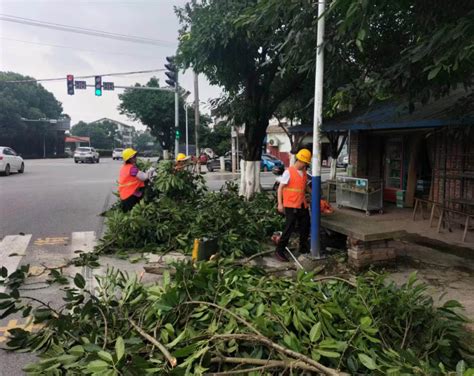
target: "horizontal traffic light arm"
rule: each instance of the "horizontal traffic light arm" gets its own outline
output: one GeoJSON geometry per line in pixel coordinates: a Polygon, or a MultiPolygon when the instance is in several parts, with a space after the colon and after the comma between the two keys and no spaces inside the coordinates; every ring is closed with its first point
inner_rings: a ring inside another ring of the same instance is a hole
{"type": "MultiPolygon", "coordinates": [[[[176,90],[165,87],[161,88],[162,87],[146,87],[126,86],[120,86],[114,85],[115,90],[116,89],[118,88],[121,89],[126,89],[143,90],[160,91],[164,91],[173,92],[176,90]]],[[[87,87],[91,87],[95,88],[95,85],[87,85],[87,87]]]]}

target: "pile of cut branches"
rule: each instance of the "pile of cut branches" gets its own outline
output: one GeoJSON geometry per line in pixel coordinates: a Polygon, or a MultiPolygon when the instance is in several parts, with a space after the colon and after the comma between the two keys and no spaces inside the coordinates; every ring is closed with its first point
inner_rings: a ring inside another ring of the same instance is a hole
{"type": "Polygon", "coordinates": [[[218,239],[220,254],[239,256],[248,255],[261,251],[262,243],[275,231],[282,227],[282,219],[276,212],[274,199],[264,194],[258,195],[249,202],[239,196],[235,185],[229,184],[219,192],[207,192],[202,176],[191,174],[185,171],[175,172],[171,162],[163,162],[158,165],[157,176],[146,189],[144,199],[128,213],[123,213],[117,206],[107,214],[107,231],[102,241],[105,250],[145,250],[162,253],[174,250],[190,254],[194,239],[204,237],[218,239]]]}
{"type": "Polygon", "coordinates": [[[411,276],[406,284],[400,287],[386,281],[384,276],[372,273],[360,277],[354,282],[328,277],[318,278],[301,272],[296,279],[271,277],[259,268],[237,267],[228,261],[201,262],[194,267],[186,263],[176,264],[176,274],[172,281],[166,273],[161,284],[146,286],[135,278],[111,269],[100,279],[95,297],[86,291],[84,278],[78,274],[74,279],[75,287],[65,287],[65,306],[58,311],[45,303],[36,309],[15,287],[10,294],[0,294],[0,311],[10,314],[20,311],[25,315],[33,315],[36,324],[44,324],[38,333],[28,333],[21,329],[12,330],[8,345],[12,350],[37,351],[41,360],[25,368],[28,375],[90,374],[95,375],[198,375],[212,373],[220,375],[297,374],[343,375],[347,374],[400,375],[472,375],[474,370],[465,370],[472,361],[472,349],[465,345],[466,333],[463,327],[467,320],[458,312],[460,304],[452,300],[438,308],[434,307],[432,299],[425,294],[425,286],[416,282],[416,276],[411,276]]]}

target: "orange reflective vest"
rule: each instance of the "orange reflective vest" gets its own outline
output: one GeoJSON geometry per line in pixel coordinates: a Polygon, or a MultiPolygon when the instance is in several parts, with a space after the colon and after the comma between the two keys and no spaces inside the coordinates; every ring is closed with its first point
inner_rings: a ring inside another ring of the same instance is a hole
{"type": "Polygon", "coordinates": [[[124,164],[120,170],[119,183],[118,189],[121,200],[125,200],[134,194],[136,191],[138,189],[145,186],[145,184],[135,176],[131,176],[130,171],[133,166],[132,164],[124,164]]]}
{"type": "Polygon", "coordinates": [[[288,170],[290,174],[290,178],[288,183],[283,189],[283,206],[289,208],[301,208],[303,205],[306,209],[308,205],[305,195],[305,193],[307,182],[307,177],[305,172],[303,170],[303,176],[300,175],[295,167],[291,166],[288,170]]]}

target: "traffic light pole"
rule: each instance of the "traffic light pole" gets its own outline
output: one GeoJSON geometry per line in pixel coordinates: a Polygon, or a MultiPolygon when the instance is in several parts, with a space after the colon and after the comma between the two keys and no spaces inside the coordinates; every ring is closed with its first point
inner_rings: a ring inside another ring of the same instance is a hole
{"type": "Polygon", "coordinates": [[[179,92],[178,75],[176,75],[175,97],[175,159],[179,152],[179,140],[178,136],[179,132],[179,92]]]}

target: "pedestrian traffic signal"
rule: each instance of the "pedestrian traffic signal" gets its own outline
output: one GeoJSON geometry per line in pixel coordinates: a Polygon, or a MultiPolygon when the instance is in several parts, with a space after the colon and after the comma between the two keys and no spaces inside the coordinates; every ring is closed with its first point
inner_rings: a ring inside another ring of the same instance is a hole
{"type": "Polygon", "coordinates": [[[169,71],[165,72],[165,73],[168,78],[165,82],[170,86],[176,88],[178,87],[178,72],[175,63],[175,57],[174,56],[170,57],[165,57],[168,62],[165,66],[165,68],[169,71]]]}
{"type": "Polygon", "coordinates": [[[95,95],[98,96],[102,96],[102,77],[100,76],[95,76],[95,95]]]}
{"type": "Polygon", "coordinates": [[[68,95],[74,95],[74,76],[72,75],[67,75],[67,91],[68,95]]]}
{"type": "Polygon", "coordinates": [[[175,135],[176,139],[179,140],[180,138],[180,131],[178,130],[176,130],[175,135]]]}

